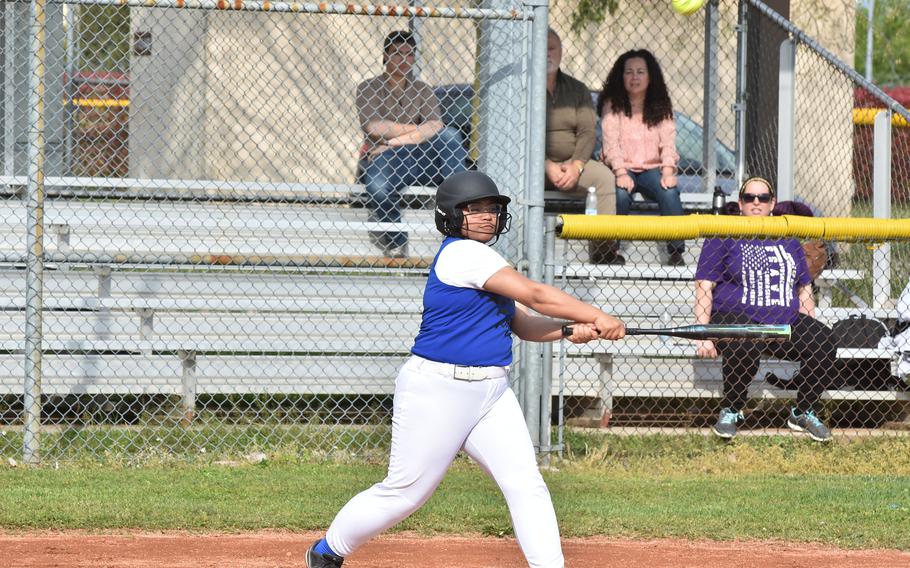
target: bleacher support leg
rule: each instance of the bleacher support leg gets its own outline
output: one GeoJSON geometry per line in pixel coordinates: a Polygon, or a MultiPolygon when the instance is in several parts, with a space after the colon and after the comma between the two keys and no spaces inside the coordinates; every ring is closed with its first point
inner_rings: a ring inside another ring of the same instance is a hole
{"type": "Polygon", "coordinates": [[[612,416],[613,399],[612,395],[613,387],[613,381],[612,376],[613,372],[612,363],[613,358],[611,354],[596,355],[596,359],[599,365],[599,381],[600,387],[599,400],[596,404],[595,410],[599,416],[594,417],[599,419],[600,427],[608,427],[612,416]]]}
{"type": "Polygon", "coordinates": [[[182,374],[181,425],[188,426],[193,422],[195,411],[196,383],[196,355],[195,351],[184,351],[182,350],[177,352],[181,360],[182,374]]]}

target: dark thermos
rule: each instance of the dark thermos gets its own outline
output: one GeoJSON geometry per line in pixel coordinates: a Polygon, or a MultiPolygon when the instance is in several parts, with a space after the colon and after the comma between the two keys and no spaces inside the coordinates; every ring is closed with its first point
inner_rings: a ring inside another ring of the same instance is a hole
{"type": "Polygon", "coordinates": [[[716,186],[714,190],[712,201],[712,213],[715,215],[721,215],[725,214],[726,196],[724,192],[720,186],[716,186]]]}

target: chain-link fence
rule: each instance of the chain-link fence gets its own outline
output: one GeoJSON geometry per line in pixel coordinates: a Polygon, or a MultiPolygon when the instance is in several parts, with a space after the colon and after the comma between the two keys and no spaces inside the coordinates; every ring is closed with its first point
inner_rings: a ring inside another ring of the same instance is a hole
{"type": "MultiPolygon", "coordinates": [[[[0,456],[25,453],[27,459],[75,456],[87,450],[97,455],[162,452],[219,454],[281,448],[305,452],[360,451],[386,444],[394,380],[419,328],[423,284],[439,243],[431,205],[436,183],[456,170],[482,166],[518,204],[527,181],[531,10],[513,3],[425,8],[260,3],[258,2],[6,2],[3,6],[4,163],[3,238],[3,351],[0,378],[0,456]],[[43,103],[44,141],[35,136],[35,118],[25,111],[43,103]],[[45,249],[26,241],[25,221],[31,214],[45,249]]],[[[496,247],[518,265],[524,245],[523,215],[516,215],[512,230],[496,247]]]]}
{"type": "MultiPolygon", "coordinates": [[[[791,408],[815,413],[827,427],[882,427],[906,423],[910,397],[907,375],[907,314],[897,303],[907,283],[909,251],[905,242],[878,242],[860,228],[851,239],[804,239],[805,252],[796,239],[706,239],[653,241],[625,240],[614,253],[595,265],[583,240],[557,242],[555,283],[615,314],[634,327],[661,328],[699,323],[792,323],[795,336],[785,344],[753,342],[701,342],[662,336],[635,337],[616,345],[562,346],[557,357],[557,423],[652,429],[670,427],[719,429],[727,437],[738,428],[761,432],[786,428],[791,408]]],[[[873,137],[873,125],[854,122],[854,106],[888,109],[894,101],[865,89],[859,77],[818,44],[758,2],[719,1],[715,12],[698,19],[704,29],[684,25],[685,18],[667,11],[657,28],[635,25],[643,15],[623,6],[606,24],[608,55],[594,57],[582,46],[592,35],[582,35],[571,62],[593,89],[603,84],[613,63],[628,49],[648,47],[661,65],[675,112],[678,163],[677,196],[660,195],[688,214],[712,214],[712,192],[704,188],[709,157],[704,147],[702,125],[716,112],[712,128],[717,137],[715,186],[724,192],[718,212],[731,215],[806,215],[820,217],[874,217],[906,219],[910,186],[906,156],[898,153],[906,143],[907,128],[897,127],[873,137]],[[770,180],[749,185],[741,202],[738,183],[753,175],[770,180]],[[700,57],[716,47],[717,59],[700,57]]],[[[642,162],[632,174],[636,191],[644,194],[663,180],[657,161],[650,177],[642,162]]],[[[659,210],[631,211],[643,226],[659,228],[672,220],[657,220],[653,214],[676,215],[672,207],[661,202],[659,210]]],[[[613,171],[623,173],[636,149],[622,148],[622,134],[610,131],[619,121],[603,121],[603,139],[619,139],[621,164],[613,171]]],[[[842,15],[836,9],[830,17],[852,23],[852,8],[842,15]]],[[[843,44],[833,40],[833,51],[843,50],[843,44]]]]}
{"type": "MultiPolygon", "coordinates": [[[[542,270],[544,245],[531,173],[541,169],[545,107],[535,105],[534,63],[542,67],[542,35],[533,32],[541,7],[508,2],[468,3],[443,7],[378,7],[257,2],[58,0],[4,3],[2,11],[3,189],[0,402],[0,456],[40,450],[43,457],[240,453],[248,451],[359,452],[386,444],[394,379],[419,327],[423,285],[439,241],[431,205],[436,183],[458,168],[481,168],[513,197],[513,228],[496,247],[531,276],[542,270]]],[[[905,216],[908,167],[898,152],[908,129],[894,128],[891,212],[873,206],[873,136],[852,120],[856,80],[800,39],[782,62],[780,41],[796,36],[752,2],[720,0],[693,16],[677,15],[666,2],[625,2],[601,24],[570,30],[573,3],[551,5],[548,22],[562,40],[561,70],[583,82],[595,102],[616,59],[629,49],[648,48],[662,67],[673,109],[679,205],[685,213],[709,211],[715,185],[733,202],[739,181],[750,174],[768,177],[783,201],[801,200],[818,216],[905,216]],[[795,71],[781,79],[788,60],[795,71]]],[[[702,426],[714,424],[721,401],[720,361],[694,359],[694,344],[649,338],[628,342],[627,352],[599,343],[556,353],[536,411],[533,387],[519,385],[536,441],[546,447],[551,394],[557,423],[702,426]]],[[[592,264],[587,242],[562,242],[555,252],[557,284],[637,325],[658,327],[694,322],[694,283],[702,239],[670,251],[664,242],[625,240],[615,249],[626,265],[592,264]]],[[[818,320],[828,324],[862,312],[892,326],[899,321],[893,308],[907,275],[904,243],[881,247],[828,242],[829,267],[815,280],[818,320]]],[[[903,419],[906,395],[890,389],[822,398],[821,415],[833,425],[877,425],[903,419]]],[[[852,26],[852,2],[827,12],[821,31],[852,26]]],[[[745,411],[789,397],[786,385],[768,391],[766,377],[745,411]]],[[[540,381],[538,354],[516,349],[516,368],[532,369],[522,380],[540,381]]],[[[546,193],[548,210],[580,211],[583,199],[546,193]]],[[[657,219],[658,205],[637,195],[627,203],[631,213],[657,219]]],[[[760,378],[770,370],[784,382],[796,372],[793,365],[762,360],[760,378]]],[[[600,162],[605,137],[598,117],[591,163],[600,162]]],[[[884,106],[878,92],[863,94],[866,107],[884,106]]],[[[842,37],[824,44],[845,58],[842,37]]]]}

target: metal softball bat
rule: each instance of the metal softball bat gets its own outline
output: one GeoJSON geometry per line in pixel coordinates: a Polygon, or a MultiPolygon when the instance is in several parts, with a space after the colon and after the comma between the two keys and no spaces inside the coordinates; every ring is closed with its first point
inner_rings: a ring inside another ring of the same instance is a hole
{"type": "MultiPolygon", "coordinates": [[[[670,336],[700,340],[749,340],[788,341],[791,336],[791,325],[762,324],[740,325],[706,324],[708,325],[693,325],[663,328],[626,328],[626,335],[649,335],[670,336]]],[[[563,335],[567,337],[572,335],[572,327],[567,325],[563,327],[563,335]]]]}

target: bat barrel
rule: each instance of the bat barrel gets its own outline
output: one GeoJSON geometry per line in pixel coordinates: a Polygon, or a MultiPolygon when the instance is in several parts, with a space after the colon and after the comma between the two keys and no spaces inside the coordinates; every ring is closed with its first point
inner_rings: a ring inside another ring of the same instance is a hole
{"type": "Polygon", "coordinates": [[[626,335],[657,335],[672,336],[700,340],[765,340],[784,341],[790,339],[791,329],[789,325],[756,324],[746,325],[731,325],[710,324],[706,325],[693,325],[658,329],[626,328],[626,335]]]}

